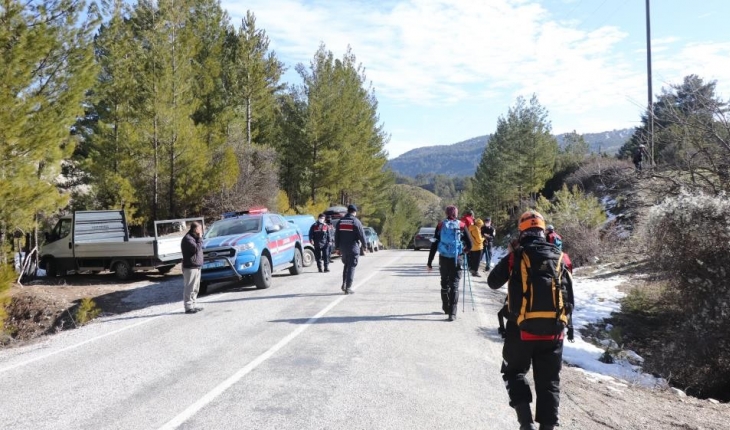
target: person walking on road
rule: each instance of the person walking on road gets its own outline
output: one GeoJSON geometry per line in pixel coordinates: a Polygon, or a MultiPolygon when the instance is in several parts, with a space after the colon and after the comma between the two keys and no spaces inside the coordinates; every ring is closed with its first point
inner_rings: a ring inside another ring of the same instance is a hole
{"type": "Polygon", "coordinates": [[[341,258],[344,264],[342,290],[346,294],[353,294],[352,287],[354,279],[355,269],[358,263],[358,259],[361,254],[361,249],[366,243],[364,231],[362,224],[356,217],[357,213],[357,208],[353,205],[349,205],[347,209],[347,213],[338,223],[335,229],[335,247],[340,250],[341,258]]]}
{"type": "Polygon", "coordinates": [[[481,228],[481,232],[484,239],[484,257],[486,261],[485,272],[489,272],[491,268],[492,252],[493,244],[495,239],[496,233],[495,229],[491,223],[491,218],[487,217],[484,221],[484,224],[481,228]]]}
{"type": "Polygon", "coordinates": [[[497,289],[508,283],[508,307],[506,331],[501,372],[508,392],[510,406],[515,409],[521,430],[536,430],[531,411],[532,393],[526,378],[532,365],[536,398],[535,420],[540,424],[539,430],[553,430],[558,424],[558,420],[564,329],[568,327],[568,339],[572,341],[573,331],[569,323],[574,303],[571,274],[566,268],[561,251],[545,240],[545,219],[536,211],[528,211],[521,216],[518,225],[520,233],[518,248],[500,260],[488,277],[489,288],[497,289]]]}
{"type": "Polygon", "coordinates": [[[331,237],[333,234],[331,226],[325,223],[325,214],[319,214],[318,219],[310,228],[309,233],[309,237],[314,249],[314,254],[318,271],[323,273],[323,265],[324,267],[324,272],[329,272],[330,254],[330,247],[331,237]]]}
{"type": "Polygon", "coordinates": [[[464,222],[458,220],[458,209],[454,205],[445,207],[446,219],[440,222],[436,227],[427,262],[427,270],[432,271],[432,265],[436,252],[439,251],[439,270],[441,278],[441,290],[442,310],[448,315],[448,322],[456,319],[459,295],[459,283],[461,276],[461,270],[463,266],[464,252],[472,249],[472,244],[464,222]]]}
{"type": "Polygon", "coordinates": [[[472,276],[477,277],[482,277],[479,273],[479,265],[482,257],[483,251],[484,240],[481,234],[481,228],[484,224],[481,219],[476,219],[474,224],[468,227],[468,229],[472,246],[468,254],[468,262],[470,270],[472,276]]]}
{"type": "Polygon", "coordinates": [[[202,249],[203,239],[202,237],[203,233],[202,225],[197,222],[192,222],[189,231],[183,238],[181,242],[181,249],[183,258],[182,265],[184,288],[183,302],[184,301],[185,314],[193,314],[202,311],[203,307],[197,307],[196,302],[199,290],[201,278],[201,268],[203,264],[203,253],[202,249]]]}

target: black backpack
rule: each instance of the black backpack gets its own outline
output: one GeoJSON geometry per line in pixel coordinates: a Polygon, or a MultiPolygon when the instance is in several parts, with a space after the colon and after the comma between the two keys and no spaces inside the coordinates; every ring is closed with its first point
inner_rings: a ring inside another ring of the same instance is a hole
{"type": "Polygon", "coordinates": [[[571,276],[563,268],[563,253],[554,246],[546,242],[535,242],[518,248],[513,252],[514,256],[508,288],[508,307],[510,319],[517,323],[521,330],[536,335],[560,335],[568,324],[569,317],[566,302],[567,293],[562,287],[562,276],[571,276]]]}

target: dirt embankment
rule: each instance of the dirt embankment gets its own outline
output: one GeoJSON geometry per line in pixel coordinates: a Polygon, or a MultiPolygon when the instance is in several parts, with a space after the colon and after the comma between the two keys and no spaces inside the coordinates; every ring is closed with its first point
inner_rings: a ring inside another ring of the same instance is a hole
{"type": "Polygon", "coordinates": [[[120,281],[112,274],[84,274],[53,278],[40,278],[22,286],[14,285],[10,292],[11,301],[6,309],[8,315],[5,322],[4,332],[0,336],[0,347],[10,347],[19,345],[46,335],[77,327],[76,311],[82,298],[92,298],[101,312],[101,316],[119,314],[155,305],[173,302],[181,299],[181,291],[180,269],[176,267],[167,275],[161,275],[154,272],[136,274],[133,278],[127,281],[120,281]]]}

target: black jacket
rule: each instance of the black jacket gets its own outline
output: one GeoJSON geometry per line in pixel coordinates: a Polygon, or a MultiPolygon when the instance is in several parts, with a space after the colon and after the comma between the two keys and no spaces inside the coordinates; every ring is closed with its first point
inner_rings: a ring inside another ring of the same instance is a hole
{"type": "Polygon", "coordinates": [[[350,214],[346,214],[338,223],[335,230],[335,247],[339,249],[341,253],[347,252],[358,253],[360,252],[360,247],[365,245],[366,241],[363,227],[361,223],[357,218],[350,214]]]}
{"type": "Polygon", "coordinates": [[[487,226],[485,225],[481,227],[481,232],[482,236],[484,236],[486,241],[491,245],[493,243],[495,236],[496,231],[494,227],[490,225],[491,226],[487,226]]]}
{"type": "Polygon", "coordinates": [[[333,235],[333,230],[332,226],[325,223],[321,223],[317,221],[310,227],[309,234],[309,238],[315,248],[322,249],[328,247],[331,241],[331,235],[333,235]]]}
{"type": "Polygon", "coordinates": [[[181,248],[183,257],[182,266],[184,268],[200,268],[203,264],[203,253],[202,246],[203,242],[202,238],[196,238],[189,231],[183,238],[181,242],[181,248]]]}
{"type": "MultiPolygon", "coordinates": [[[[437,225],[434,235],[434,240],[431,246],[428,259],[427,266],[431,268],[434,257],[437,251],[440,240],[440,233],[443,221],[437,225]]],[[[469,252],[472,248],[472,243],[470,235],[464,223],[460,221],[460,225],[461,237],[464,253],[469,252]]]]}

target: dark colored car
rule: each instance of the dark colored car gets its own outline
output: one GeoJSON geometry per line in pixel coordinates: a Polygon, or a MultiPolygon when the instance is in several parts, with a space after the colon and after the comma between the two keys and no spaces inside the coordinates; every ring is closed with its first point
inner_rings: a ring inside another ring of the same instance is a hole
{"type": "Polygon", "coordinates": [[[413,242],[413,246],[414,250],[426,249],[430,249],[431,245],[431,240],[435,233],[435,227],[421,227],[415,235],[413,242]]]}

